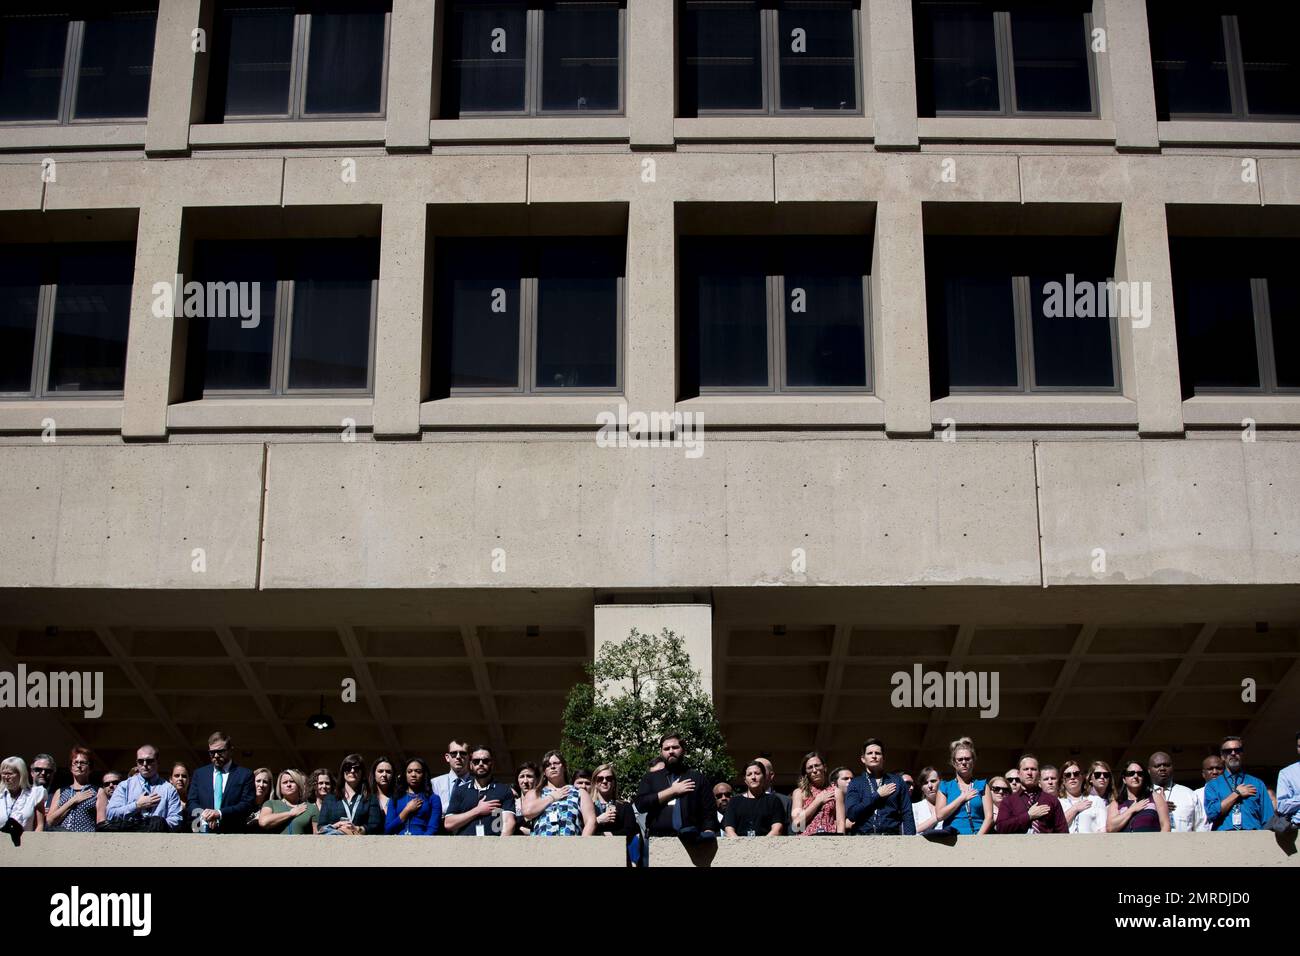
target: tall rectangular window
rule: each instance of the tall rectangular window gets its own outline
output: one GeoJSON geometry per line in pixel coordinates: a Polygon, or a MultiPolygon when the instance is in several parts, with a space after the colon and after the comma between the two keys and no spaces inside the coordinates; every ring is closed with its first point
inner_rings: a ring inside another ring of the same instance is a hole
{"type": "Polygon", "coordinates": [[[297,119],[383,116],[385,109],[390,3],[337,0],[301,4],[236,2],[219,5],[210,115],[214,121],[270,118],[297,119]]]}
{"type": "Polygon", "coordinates": [[[1295,276],[1296,257],[1300,255],[1300,242],[1293,239],[1197,239],[1175,238],[1170,240],[1180,372],[1184,396],[1220,392],[1287,392],[1300,390],[1300,284],[1295,276]]]}
{"type": "Polygon", "coordinates": [[[927,301],[933,398],[956,392],[1118,391],[1117,319],[1145,304],[1132,298],[1128,286],[1111,281],[1116,243],[1110,238],[1042,238],[930,237],[926,240],[927,301]]]}
{"type": "Polygon", "coordinates": [[[109,4],[76,15],[45,11],[0,15],[0,122],[67,123],[77,121],[141,120],[147,113],[158,5],[143,3],[119,8],[109,4]]]}
{"type": "Polygon", "coordinates": [[[685,116],[734,113],[779,114],[817,112],[860,112],[858,2],[849,0],[682,0],[679,9],[680,112],[685,116]]]}
{"type": "Polygon", "coordinates": [[[701,391],[732,391],[867,390],[870,386],[867,285],[870,261],[870,242],[861,236],[691,237],[681,243],[684,376],[701,391]]]}
{"type": "Polygon", "coordinates": [[[249,241],[205,240],[194,243],[194,279],[197,298],[188,293],[177,301],[177,313],[187,315],[190,325],[187,389],[194,395],[233,394],[268,395],[307,393],[362,394],[372,389],[372,362],[378,269],[378,239],[314,239],[249,241]]]}
{"type": "Polygon", "coordinates": [[[439,240],[437,251],[439,326],[445,364],[439,376],[450,390],[535,393],[557,390],[617,391],[621,386],[622,306],[625,249],[623,240],[610,237],[551,237],[526,239],[482,238],[439,240]]]}
{"type": "Polygon", "coordinates": [[[486,114],[543,115],[584,114],[617,114],[623,111],[623,60],[626,0],[488,0],[484,2],[453,1],[446,15],[443,58],[444,72],[441,117],[448,118],[486,114]]]}
{"type": "Polygon", "coordinates": [[[1300,58],[1295,39],[1300,33],[1300,13],[1293,4],[1251,3],[1191,4],[1166,0],[1148,0],[1148,15],[1158,118],[1163,120],[1205,118],[1291,120],[1300,118],[1300,58]]]}
{"type": "Polygon", "coordinates": [[[48,397],[63,394],[115,395],[122,393],[134,263],[133,243],[89,242],[39,246],[4,247],[0,268],[0,393],[10,397],[48,397]]]}
{"type": "Polygon", "coordinates": [[[913,22],[917,75],[918,110],[921,116],[974,114],[991,115],[1096,115],[1097,97],[1092,48],[1091,2],[1070,0],[1049,4],[1020,2],[1016,0],[915,0],[913,22]]]}

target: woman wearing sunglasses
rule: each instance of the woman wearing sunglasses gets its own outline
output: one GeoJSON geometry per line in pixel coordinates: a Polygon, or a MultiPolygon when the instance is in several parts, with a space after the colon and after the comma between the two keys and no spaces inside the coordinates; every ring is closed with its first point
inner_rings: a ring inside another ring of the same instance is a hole
{"type": "Polygon", "coordinates": [[[1153,791],[1145,769],[1138,761],[1128,761],[1125,766],[1122,782],[1116,781],[1114,798],[1108,808],[1107,832],[1169,832],[1170,828],[1167,806],[1163,796],[1159,791],[1153,791]]]}
{"type": "Polygon", "coordinates": [[[1097,760],[1092,762],[1087,773],[1085,782],[1086,792],[1090,795],[1095,795],[1108,804],[1111,798],[1112,784],[1113,775],[1110,767],[1105,761],[1097,760]]]}
{"type": "Polygon", "coordinates": [[[1070,833],[1106,833],[1107,809],[1106,801],[1092,793],[1085,793],[1085,772],[1080,761],[1068,760],[1061,767],[1062,790],[1059,797],[1070,833]]]}
{"type": "MultiPolygon", "coordinates": [[[[1011,790],[1008,780],[1003,776],[995,776],[988,781],[987,789],[990,799],[990,812],[988,818],[991,824],[996,824],[999,806],[1004,798],[1011,790]]],[[[985,828],[979,832],[996,832],[994,829],[985,828]]]]}
{"type": "Polygon", "coordinates": [[[361,755],[353,753],[345,757],[340,765],[339,778],[342,783],[339,793],[326,795],[323,802],[318,823],[318,833],[326,835],[362,835],[383,833],[383,823],[378,802],[369,789],[366,764],[361,755]]]}
{"type": "Polygon", "coordinates": [[[992,800],[986,788],[986,781],[975,778],[976,752],[971,738],[963,737],[950,743],[950,764],[956,773],[952,779],[941,783],[935,801],[935,818],[945,829],[962,834],[987,834],[993,826],[992,800]]]}
{"type": "Polygon", "coordinates": [[[593,773],[593,802],[597,822],[596,835],[624,837],[627,846],[628,862],[630,866],[640,865],[642,858],[642,835],[636,820],[635,811],[631,804],[618,798],[618,784],[613,764],[606,763],[597,767],[593,773]]]}

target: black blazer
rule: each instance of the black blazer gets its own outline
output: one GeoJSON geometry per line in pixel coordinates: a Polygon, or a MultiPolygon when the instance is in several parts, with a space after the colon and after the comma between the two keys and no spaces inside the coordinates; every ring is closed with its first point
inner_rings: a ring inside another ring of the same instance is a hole
{"type": "MultiPolygon", "coordinates": [[[[677,833],[672,828],[672,807],[660,803],[658,793],[671,785],[671,776],[667,768],[648,773],[641,781],[634,803],[638,811],[646,813],[646,828],[648,836],[673,836],[677,833]]],[[[693,827],[698,831],[718,832],[717,811],[711,788],[700,772],[692,770],[687,770],[681,775],[695,782],[695,790],[677,797],[682,809],[682,827],[693,827]]]]}
{"type": "MultiPolygon", "coordinates": [[[[365,828],[366,835],[385,835],[385,816],[381,811],[376,797],[372,794],[366,802],[358,805],[352,823],[365,828]]],[[[341,798],[334,794],[326,795],[317,821],[318,831],[323,831],[326,825],[348,820],[341,798]]]]}

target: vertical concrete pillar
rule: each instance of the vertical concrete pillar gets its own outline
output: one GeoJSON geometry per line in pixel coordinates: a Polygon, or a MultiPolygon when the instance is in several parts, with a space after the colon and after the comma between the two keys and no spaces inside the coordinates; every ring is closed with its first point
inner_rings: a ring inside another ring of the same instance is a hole
{"type": "Polygon", "coordinates": [[[626,109],[630,127],[630,142],[633,149],[668,149],[674,146],[675,86],[675,0],[638,0],[628,4],[627,21],[626,109]]]}
{"type": "Polygon", "coordinates": [[[595,651],[598,656],[602,645],[622,641],[628,637],[633,627],[643,634],[659,634],[666,627],[682,638],[693,667],[701,672],[701,683],[704,690],[711,698],[713,694],[713,662],[712,607],[708,604],[621,604],[605,605],[597,604],[594,610],[595,615],[594,624],[595,651]]]}
{"type": "MultiPolygon", "coordinates": [[[[164,439],[167,434],[167,408],[181,384],[182,351],[175,347],[178,329],[173,317],[156,317],[153,312],[155,282],[174,284],[176,272],[181,271],[183,208],[179,202],[151,202],[140,207],[136,243],[136,253],[126,357],[122,434],[125,439],[164,439]]],[[[176,289],[175,300],[180,301],[182,290],[176,289]]]]}
{"type": "Polygon", "coordinates": [[[425,392],[430,343],[429,321],[431,280],[427,274],[427,205],[408,201],[383,204],[375,352],[375,378],[373,416],[374,435],[378,438],[415,438],[420,434],[419,411],[425,392]]]}
{"type": "Polygon", "coordinates": [[[625,299],[624,390],[630,409],[643,411],[672,411],[676,400],[676,307],[674,274],[675,264],[675,233],[674,206],[666,186],[652,187],[664,190],[662,196],[634,198],[629,206],[626,293],[625,299]]]}
{"type": "Polygon", "coordinates": [[[918,131],[915,57],[913,47],[912,0],[867,0],[862,9],[863,85],[869,111],[873,119],[875,145],[877,149],[916,149],[919,143],[918,131]]]}
{"type": "Polygon", "coordinates": [[[892,435],[929,435],[932,431],[931,421],[922,203],[918,199],[886,198],[877,203],[870,287],[871,291],[873,358],[876,394],[886,405],[886,431],[892,435]]]}
{"type": "Polygon", "coordinates": [[[430,122],[438,89],[440,60],[435,42],[435,27],[441,13],[439,0],[394,0],[391,17],[389,68],[386,114],[386,146],[389,151],[424,151],[430,146],[430,122]]]}
{"type": "Polygon", "coordinates": [[[1140,283],[1143,291],[1144,316],[1118,318],[1123,393],[1137,402],[1140,435],[1182,435],[1184,428],[1166,214],[1164,204],[1152,201],[1129,201],[1122,206],[1117,245],[1115,280],[1140,283]]]}
{"type": "Polygon", "coordinates": [[[190,124],[201,109],[202,84],[196,84],[202,58],[212,56],[211,11],[204,11],[202,0],[160,0],[151,71],[145,146],[147,156],[188,153],[190,124]],[[203,42],[206,52],[196,52],[194,33],[196,29],[204,29],[203,42]]]}
{"type": "Polygon", "coordinates": [[[1146,0],[1094,0],[1094,28],[1104,31],[1105,52],[1095,52],[1104,117],[1108,107],[1116,127],[1116,148],[1122,151],[1156,151],[1159,147],[1146,0]]]}

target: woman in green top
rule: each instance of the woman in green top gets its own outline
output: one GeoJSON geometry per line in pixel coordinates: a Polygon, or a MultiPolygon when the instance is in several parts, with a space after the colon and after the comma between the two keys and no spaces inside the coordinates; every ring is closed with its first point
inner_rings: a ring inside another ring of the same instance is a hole
{"type": "Polygon", "coordinates": [[[306,778],[300,770],[288,769],[281,773],[273,796],[263,804],[258,817],[258,825],[262,832],[294,835],[315,834],[317,829],[318,808],[314,802],[306,800],[306,778]]]}

